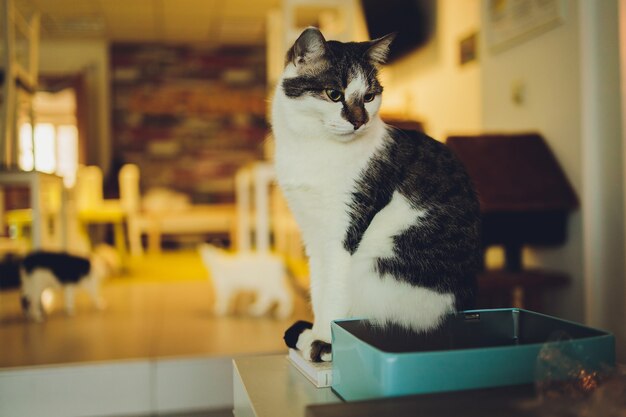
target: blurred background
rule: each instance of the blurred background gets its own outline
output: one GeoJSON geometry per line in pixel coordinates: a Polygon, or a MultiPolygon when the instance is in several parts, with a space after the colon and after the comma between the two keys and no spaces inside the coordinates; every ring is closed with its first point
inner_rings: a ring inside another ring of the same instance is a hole
{"type": "Polygon", "coordinates": [[[182,409],[221,409],[230,407],[229,358],[241,354],[283,352],[282,331],[296,319],[312,319],[306,294],[308,271],[297,228],[273,182],[268,105],[284,63],[284,54],[305,26],[319,26],[327,39],[365,40],[398,31],[388,65],[382,71],[384,121],[402,128],[421,130],[454,148],[476,182],[487,227],[484,235],[485,268],[479,277],[479,308],[523,307],[611,331],[616,335],[618,358],[625,359],[626,323],[624,115],[626,68],[626,2],[570,0],[258,0],[1,0],[0,196],[0,415],[36,415],[27,400],[29,381],[8,372],[40,366],[172,359],[206,360],[202,366],[169,363],[183,381],[193,380],[198,392],[214,391],[210,398],[200,395],[144,408],[128,399],[128,407],[105,412],[81,402],[82,413],[165,412],[182,409]],[[20,310],[19,259],[37,248],[90,256],[104,243],[115,259],[101,290],[107,308],[97,311],[86,295],[76,291],[76,313],[70,317],[63,312],[63,293],[58,290],[43,293],[45,322],[29,322],[20,310]],[[275,305],[256,318],[247,312],[264,285],[242,286],[222,316],[214,310],[221,296],[217,277],[198,249],[205,242],[224,248],[223,257],[244,266],[246,253],[277,258],[290,273],[285,285],[293,303],[292,313],[281,317],[275,305]],[[216,378],[207,383],[195,371],[209,369],[216,378]]]}

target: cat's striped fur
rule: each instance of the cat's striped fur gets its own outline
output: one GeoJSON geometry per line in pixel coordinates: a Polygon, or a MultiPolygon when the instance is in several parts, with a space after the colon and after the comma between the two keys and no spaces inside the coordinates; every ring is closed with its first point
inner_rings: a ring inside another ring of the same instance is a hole
{"type": "Polygon", "coordinates": [[[475,274],[481,263],[478,201],[470,181],[462,166],[445,146],[421,133],[399,131],[384,124],[379,116],[382,88],[378,80],[378,69],[385,59],[393,35],[363,43],[343,43],[325,40],[318,29],[306,29],[288,53],[284,72],[276,88],[272,106],[272,124],[276,145],[275,163],[278,180],[301,230],[310,264],[312,305],[315,317],[312,329],[300,324],[289,331],[285,338],[313,361],[330,360],[330,321],[350,317],[366,317],[381,323],[395,323],[418,332],[436,327],[447,313],[472,306],[475,288],[475,274]]]}

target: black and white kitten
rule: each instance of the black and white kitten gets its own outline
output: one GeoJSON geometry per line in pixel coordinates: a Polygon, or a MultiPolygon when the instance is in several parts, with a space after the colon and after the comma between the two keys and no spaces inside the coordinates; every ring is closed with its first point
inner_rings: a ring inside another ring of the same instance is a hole
{"type": "Polygon", "coordinates": [[[86,290],[99,310],[104,307],[104,302],[100,294],[100,288],[102,280],[113,272],[119,265],[119,261],[115,252],[104,248],[100,248],[89,258],[58,252],[36,251],[26,256],[21,263],[20,270],[20,275],[22,295],[21,301],[24,312],[28,318],[39,322],[43,320],[42,292],[48,288],[63,288],[65,295],[65,304],[66,312],[71,316],[74,312],[74,291],[77,286],[86,290]]]}
{"type": "Polygon", "coordinates": [[[272,107],[272,124],[275,141],[275,163],[278,182],[301,229],[310,265],[312,306],[315,319],[313,325],[298,322],[286,334],[286,342],[312,361],[331,361],[331,320],[363,316],[381,324],[392,323],[416,331],[426,331],[439,325],[446,314],[472,306],[475,290],[475,274],[481,264],[479,205],[471,181],[460,163],[443,144],[417,132],[402,132],[384,124],[378,114],[383,89],[377,77],[379,68],[385,61],[393,34],[366,43],[326,41],[317,28],[307,28],[287,53],[285,69],[275,91],[272,107]]]}

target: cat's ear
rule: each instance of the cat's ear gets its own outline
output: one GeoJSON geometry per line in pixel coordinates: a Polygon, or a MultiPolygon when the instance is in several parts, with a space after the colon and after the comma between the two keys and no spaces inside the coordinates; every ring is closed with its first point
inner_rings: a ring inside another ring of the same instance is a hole
{"type": "Polygon", "coordinates": [[[298,66],[304,64],[311,64],[323,58],[327,51],[326,41],[319,29],[313,27],[309,27],[303,31],[287,54],[286,64],[291,62],[298,66]]]}
{"type": "Polygon", "coordinates": [[[366,54],[371,62],[376,65],[382,65],[386,63],[389,52],[390,46],[397,34],[397,32],[393,32],[382,37],[369,42],[370,46],[366,52],[366,54]]]}

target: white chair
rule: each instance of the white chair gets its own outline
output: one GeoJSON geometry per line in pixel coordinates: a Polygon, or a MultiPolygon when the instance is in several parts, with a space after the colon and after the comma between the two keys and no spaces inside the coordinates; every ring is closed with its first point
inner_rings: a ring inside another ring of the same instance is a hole
{"type": "Polygon", "coordinates": [[[130,248],[130,254],[134,256],[142,255],[143,251],[141,239],[141,230],[145,228],[146,220],[141,214],[140,177],[140,170],[138,166],[134,164],[124,164],[121,169],[118,176],[121,206],[126,215],[126,220],[129,244],[130,248]]]}
{"type": "Polygon", "coordinates": [[[275,175],[271,163],[260,161],[240,168],[236,175],[236,200],[237,204],[236,241],[235,249],[240,252],[255,250],[261,252],[268,252],[270,248],[271,237],[273,236],[273,250],[289,259],[300,261],[305,260],[299,228],[289,209],[280,191],[275,185],[275,175]],[[255,240],[253,245],[252,239],[253,235],[255,240]]]}

